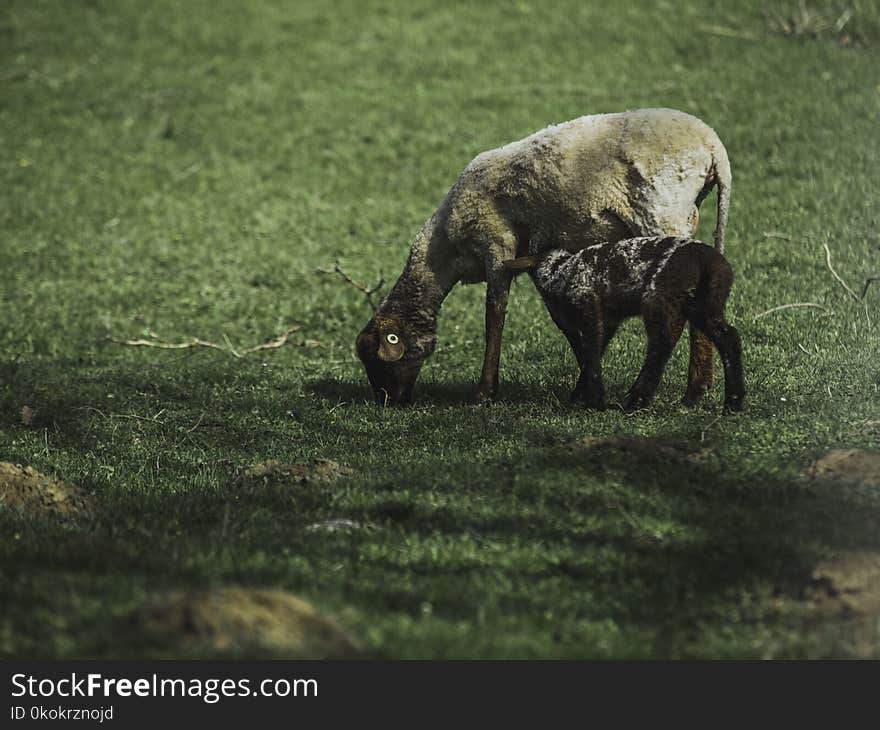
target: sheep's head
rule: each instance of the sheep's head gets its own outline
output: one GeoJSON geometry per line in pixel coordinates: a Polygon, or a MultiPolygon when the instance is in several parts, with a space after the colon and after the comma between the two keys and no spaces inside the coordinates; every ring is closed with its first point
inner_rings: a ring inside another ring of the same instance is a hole
{"type": "Polygon", "coordinates": [[[364,365],[376,400],[379,405],[402,405],[410,402],[414,385],[419,373],[425,356],[424,348],[420,347],[403,321],[393,316],[375,315],[358,336],[356,343],[357,353],[364,365]]]}

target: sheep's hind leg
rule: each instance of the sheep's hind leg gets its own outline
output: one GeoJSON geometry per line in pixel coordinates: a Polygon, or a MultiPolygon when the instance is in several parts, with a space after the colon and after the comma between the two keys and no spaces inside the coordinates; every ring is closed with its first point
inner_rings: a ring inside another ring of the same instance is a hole
{"type": "Polygon", "coordinates": [[[714,379],[714,351],[713,344],[709,337],[692,323],[690,323],[690,353],[687,390],[682,401],[685,406],[692,407],[696,405],[706,392],[712,388],[714,379]]]}

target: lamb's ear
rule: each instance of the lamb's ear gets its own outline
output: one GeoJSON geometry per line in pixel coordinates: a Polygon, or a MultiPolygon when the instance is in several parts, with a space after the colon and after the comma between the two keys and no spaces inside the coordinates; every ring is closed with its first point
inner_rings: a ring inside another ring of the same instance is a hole
{"type": "Polygon", "coordinates": [[[383,332],[380,337],[378,351],[378,358],[383,361],[388,362],[395,362],[401,359],[405,351],[405,346],[400,335],[395,332],[383,332]]]}
{"type": "Polygon", "coordinates": [[[507,269],[515,271],[520,271],[533,268],[537,265],[538,261],[537,257],[533,256],[526,256],[504,261],[502,264],[507,269]]]}

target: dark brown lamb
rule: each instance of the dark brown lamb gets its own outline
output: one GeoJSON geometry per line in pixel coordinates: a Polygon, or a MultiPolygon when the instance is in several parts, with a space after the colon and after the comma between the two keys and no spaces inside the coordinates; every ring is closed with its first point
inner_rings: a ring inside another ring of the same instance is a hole
{"type": "MultiPolygon", "coordinates": [[[[724,311],[733,281],[733,270],[720,251],[693,239],[673,237],[643,237],[592,246],[575,252],[560,249],[508,261],[505,265],[512,270],[528,270],[552,317],[569,340],[582,370],[571,400],[596,410],[605,407],[605,393],[601,375],[601,356],[623,319],[641,315],[648,337],[647,355],[638,377],[623,399],[624,410],[643,408],[652,401],[668,360],[687,320],[695,331],[704,333],[719,351],[725,375],[724,413],[741,410],[746,402],[740,339],[738,331],[725,320],[724,311]]],[[[701,381],[690,378],[683,402],[694,406],[705,391],[701,381]]]]}

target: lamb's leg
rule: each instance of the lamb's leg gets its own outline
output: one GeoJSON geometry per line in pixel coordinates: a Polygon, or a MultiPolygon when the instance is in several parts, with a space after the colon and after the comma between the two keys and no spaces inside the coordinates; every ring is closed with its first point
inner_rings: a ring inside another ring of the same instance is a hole
{"type": "Polygon", "coordinates": [[[670,303],[657,302],[645,308],[643,315],[648,341],[646,357],[642,368],[636,380],[625,396],[623,406],[625,411],[630,411],[645,407],[652,401],[676,342],[676,334],[680,334],[683,325],[679,324],[680,316],[672,316],[672,312],[678,309],[670,303]]]}
{"type": "Polygon", "coordinates": [[[736,329],[727,323],[724,316],[725,306],[730,292],[733,279],[733,273],[729,265],[719,254],[714,253],[715,262],[710,263],[708,270],[707,295],[701,307],[698,303],[691,320],[693,326],[706,334],[718,349],[724,369],[725,385],[724,412],[739,411],[744,407],[745,391],[742,362],[740,337],[736,329]]]}
{"type": "Polygon", "coordinates": [[[605,321],[603,326],[593,326],[586,335],[582,330],[572,334],[566,333],[577,356],[581,371],[571,401],[591,410],[604,410],[606,406],[606,395],[601,370],[601,358],[619,326],[618,321],[605,321]]]}
{"type": "Polygon", "coordinates": [[[602,338],[599,332],[588,330],[579,332],[580,338],[579,350],[582,356],[581,371],[571,399],[573,404],[577,404],[592,410],[603,410],[605,406],[605,391],[601,371],[602,338]]]}
{"type": "Polygon", "coordinates": [[[563,333],[570,345],[578,363],[579,368],[582,368],[584,363],[584,356],[581,337],[579,331],[569,326],[569,322],[558,314],[555,307],[547,305],[548,311],[554,323],[563,333]]]}
{"type": "Polygon", "coordinates": [[[724,413],[743,410],[745,403],[745,386],[742,362],[741,341],[737,330],[726,322],[722,317],[710,318],[701,325],[709,337],[718,349],[724,370],[725,386],[725,393],[723,409],[724,413]]]}
{"type": "MultiPolygon", "coordinates": [[[[554,321],[565,336],[569,343],[575,355],[579,367],[582,369],[587,361],[592,355],[589,345],[580,330],[573,330],[567,327],[564,322],[553,317],[554,321]]],[[[618,329],[619,323],[615,322],[612,323],[606,323],[603,329],[602,334],[599,352],[600,356],[605,352],[610,341],[618,329]]]]}
{"type": "Polygon", "coordinates": [[[608,345],[615,334],[619,326],[619,321],[606,320],[604,326],[602,334],[601,352],[603,355],[606,349],[607,349],[608,345]]]}
{"type": "Polygon", "coordinates": [[[486,342],[483,367],[473,400],[476,403],[483,403],[493,398],[497,393],[499,385],[499,370],[502,335],[505,319],[512,273],[502,267],[498,267],[487,273],[486,315],[485,314],[486,342]]]}
{"type": "Polygon", "coordinates": [[[571,403],[595,410],[605,409],[605,392],[601,374],[601,358],[605,343],[605,329],[599,299],[595,296],[590,296],[574,308],[568,301],[562,304],[563,309],[554,312],[554,320],[565,325],[563,329],[575,352],[580,366],[580,374],[571,398],[571,403]]]}

